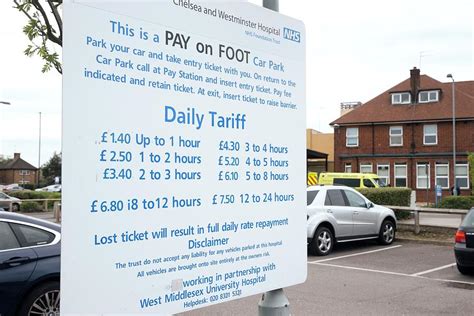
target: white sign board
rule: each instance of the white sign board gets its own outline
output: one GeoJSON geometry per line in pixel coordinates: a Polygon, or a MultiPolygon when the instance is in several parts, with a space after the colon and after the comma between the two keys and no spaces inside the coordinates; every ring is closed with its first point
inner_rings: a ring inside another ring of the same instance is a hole
{"type": "Polygon", "coordinates": [[[195,2],[170,0],[157,2],[120,2],[64,1],[63,201],[61,295],[61,313],[142,313],[167,314],[194,309],[304,282],[306,274],[305,32],[301,22],[260,7],[240,2],[195,2]]]}

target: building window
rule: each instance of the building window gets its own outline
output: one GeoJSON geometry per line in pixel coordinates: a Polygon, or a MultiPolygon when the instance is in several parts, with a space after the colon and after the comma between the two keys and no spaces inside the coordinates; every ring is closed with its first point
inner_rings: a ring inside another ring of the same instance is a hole
{"type": "Polygon", "coordinates": [[[424,137],[423,144],[426,145],[436,145],[437,143],[437,125],[435,124],[430,124],[428,125],[424,125],[424,137]]]}
{"type": "Polygon", "coordinates": [[[350,163],[346,163],[345,165],[345,169],[344,169],[346,173],[351,173],[352,171],[352,164],[350,163]]]}
{"type": "Polygon", "coordinates": [[[436,185],[440,185],[443,189],[449,189],[449,164],[445,163],[436,163],[435,168],[435,181],[436,185]]]}
{"type": "Polygon", "coordinates": [[[19,184],[29,184],[30,182],[31,181],[21,180],[20,179],[19,184]]]}
{"type": "Polygon", "coordinates": [[[359,144],[359,140],[358,133],[359,129],[357,128],[347,128],[346,131],[346,147],[357,147],[359,144]]]}
{"type": "Polygon", "coordinates": [[[372,168],[372,164],[361,164],[360,167],[360,173],[371,173],[373,172],[372,168]]]}
{"type": "Polygon", "coordinates": [[[429,163],[417,163],[417,173],[416,171],[417,177],[417,189],[425,189],[430,188],[430,167],[429,163]]]}
{"type": "Polygon", "coordinates": [[[456,164],[456,168],[455,172],[456,178],[456,184],[459,188],[464,189],[469,189],[469,168],[468,164],[456,164]]]}
{"type": "Polygon", "coordinates": [[[410,104],[411,100],[411,94],[408,92],[404,92],[402,93],[394,93],[391,95],[392,99],[392,104],[410,104]]]}
{"type": "Polygon", "coordinates": [[[377,167],[377,174],[380,180],[380,182],[382,186],[388,186],[390,183],[389,178],[390,180],[390,169],[388,164],[378,164],[377,167]]]}
{"type": "Polygon", "coordinates": [[[439,91],[435,90],[436,91],[423,91],[419,92],[419,103],[423,103],[436,102],[439,100],[439,91]]]}
{"type": "Polygon", "coordinates": [[[405,164],[395,164],[394,169],[394,181],[395,187],[407,187],[407,165],[405,164]]]}
{"type": "Polygon", "coordinates": [[[19,173],[19,175],[30,175],[30,171],[28,170],[20,170],[19,173]]]}
{"type": "Polygon", "coordinates": [[[390,139],[390,146],[403,146],[403,127],[401,126],[391,126],[390,129],[389,133],[390,139]]]}

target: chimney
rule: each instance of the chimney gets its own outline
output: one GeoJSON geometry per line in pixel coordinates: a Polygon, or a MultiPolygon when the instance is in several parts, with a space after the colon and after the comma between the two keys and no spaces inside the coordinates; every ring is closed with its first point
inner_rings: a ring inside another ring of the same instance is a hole
{"type": "Polygon", "coordinates": [[[15,161],[16,159],[20,159],[20,153],[14,153],[14,157],[15,161]]]}
{"type": "Polygon", "coordinates": [[[410,85],[411,89],[412,101],[411,103],[416,103],[418,102],[417,98],[418,96],[418,92],[420,85],[420,70],[415,67],[414,68],[410,70],[410,85]]]}

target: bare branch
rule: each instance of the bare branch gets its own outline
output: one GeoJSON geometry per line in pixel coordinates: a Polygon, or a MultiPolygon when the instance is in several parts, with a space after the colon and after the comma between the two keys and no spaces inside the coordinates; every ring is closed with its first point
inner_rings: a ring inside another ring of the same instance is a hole
{"type": "Polygon", "coordinates": [[[57,9],[60,3],[62,3],[62,0],[58,5],[54,5],[53,2],[53,0],[47,0],[50,7],[55,18],[56,22],[58,26],[59,32],[60,33],[59,38],[61,41],[62,43],[62,20],[57,9]]]}

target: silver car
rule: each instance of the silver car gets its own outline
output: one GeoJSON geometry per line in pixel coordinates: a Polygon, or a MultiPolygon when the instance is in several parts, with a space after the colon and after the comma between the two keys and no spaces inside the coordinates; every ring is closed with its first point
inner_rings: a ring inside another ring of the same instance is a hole
{"type": "Polygon", "coordinates": [[[9,211],[18,212],[20,209],[21,200],[17,198],[13,197],[10,196],[2,192],[0,192],[0,208],[2,208],[5,210],[9,210],[9,211]],[[10,205],[12,209],[10,210],[10,209],[10,205]]]}
{"type": "Polygon", "coordinates": [[[333,249],[335,243],[345,242],[370,239],[376,239],[382,244],[387,245],[392,243],[395,239],[396,225],[396,218],[393,210],[373,203],[354,189],[343,186],[313,186],[307,188],[307,238],[310,253],[321,256],[328,255],[333,249]]]}

